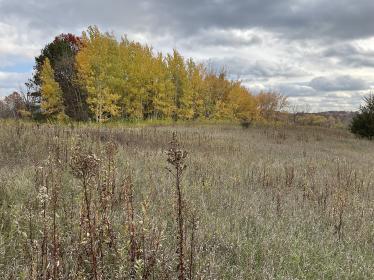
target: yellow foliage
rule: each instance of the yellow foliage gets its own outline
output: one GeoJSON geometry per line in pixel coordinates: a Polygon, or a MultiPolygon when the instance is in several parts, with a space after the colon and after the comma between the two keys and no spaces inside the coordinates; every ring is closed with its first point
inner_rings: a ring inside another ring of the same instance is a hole
{"type": "Polygon", "coordinates": [[[255,97],[239,82],[229,80],[223,70],[219,73],[209,72],[202,64],[197,64],[191,59],[185,60],[181,54],[176,50],[164,57],[161,53],[155,55],[151,47],[135,42],[131,42],[125,37],[119,42],[110,34],[102,33],[95,27],[90,27],[87,32],[83,33],[82,46],[76,57],[76,64],[79,82],[87,91],[87,102],[91,112],[99,123],[113,117],[120,117],[128,119],[138,119],[169,118],[186,120],[199,118],[212,119],[221,119],[249,121],[261,118],[269,119],[273,117],[274,112],[280,109],[286,101],[283,96],[271,93],[262,93],[255,97]]]}
{"type": "Polygon", "coordinates": [[[250,121],[257,120],[258,118],[257,101],[255,97],[253,97],[249,91],[239,83],[235,83],[229,93],[228,102],[231,108],[231,113],[235,119],[242,121],[250,121]]]}
{"type": "Polygon", "coordinates": [[[92,113],[94,114],[96,121],[101,122],[115,116],[119,115],[119,107],[117,103],[121,96],[117,93],[122,83],[122,78],[120,70],[119,55],[118,45],[114,37],[108,34],[101,34],[96,27],[90,27],[87,32],[83,34],[83,43],[84,47],[78,52],[76,59],[79,80],[86,89],[88,94],[87,102],[92,113]]]}
{"type": "Polygon", "coordinates": [[[172,55],[169,54],[167,57],[167,63],[171,80],[174,86],[173,90],[174,94],[173,98],[174,100],[174,107],[173,118],[176,119],[180,118],[183,119],[190,119],[194,116],[194,112],[192,106],[193,103],[192,90],[187,70],[186,69],[184,59],[175,48],[172,55]]]}
{"type": "Polygon", "coordinates": [[[41,105],[42,113],[49,118],[54,119],[58,116],[63,115],[65,119],[67,117],[64,112],[64,108],[62,95],[62,91],[59,85],[55,80],[54,76],[54,72],[51,66],[50,62],[48,58],[46,58],[43,64],[41,72],[41,105]]]}

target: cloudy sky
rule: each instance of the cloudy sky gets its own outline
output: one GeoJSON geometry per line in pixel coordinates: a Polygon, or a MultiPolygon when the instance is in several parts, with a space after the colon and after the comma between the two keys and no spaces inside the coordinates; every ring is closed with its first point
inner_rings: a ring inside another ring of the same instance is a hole
{"type": "Polygon", "coordinates": [[[177,0],[108,0],[104,1],[92,0],[0,0],[0,97],[20,88],[31,74],[35,56],[39,53],[41,48],[57,34],[69,32],[79,34],[90,25],[96,25],[103,31],[112,31],[119,36],[126,34],[129,38],[150,44],[158,51],[168,52],[177,47],[185,57],[191,57],[216,67],[224,66],[233,78],[242,80],[245,85],[255,92],[262,90],[275,90],[287,95],[293,104],[308,104],[314,111],[333,110],[355,110],[363,97],[374,85],[374,0],[368,0],[191,0],[187,1],[177,0]]]}

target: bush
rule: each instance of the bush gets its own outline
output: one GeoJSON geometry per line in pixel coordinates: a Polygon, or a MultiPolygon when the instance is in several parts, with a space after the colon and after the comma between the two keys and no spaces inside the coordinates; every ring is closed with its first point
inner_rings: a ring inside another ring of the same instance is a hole
{"type": "Polygon", "coordinates": [[[246,129],[250,127],[251,125],[251,121],[247,120],[242,120],[240,123],[241,126],[246,129]]]}
{"type": "Polygon", "coordinates": [[[351,124],[350,128],[351,132],[359,136],[371,139],[374,137],[374,94],[370,94],[369,96],[365,97],[364,96],[365,105],[361,106],[360,107],[359,111],[354,117],[351,124]]]}

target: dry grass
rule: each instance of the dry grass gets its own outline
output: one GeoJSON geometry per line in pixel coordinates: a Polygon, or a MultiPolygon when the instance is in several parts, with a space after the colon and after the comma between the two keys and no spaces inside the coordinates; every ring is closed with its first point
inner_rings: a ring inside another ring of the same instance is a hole
{"type": "Polygon", "coordinates": [[[311,128],[283,128],[262,127],[243,129],[238,126],[222,125],[113,128],[80,126],[75,128],[5,122],[0,124],[0,279],[176,279],[180,276],[182,250],[183,277],[193,279],[373,279],[374,275],[374,143],[356,139],[345,131],[311,128]],[[181,205],[177,202],[175,176],[168,171],[167,152],[173,131],[177,132],[179,142],[188,155],[184,160],[187,167],[180,178],[181,205]],[[178,205],[183,211],[182,224],[178,224],[178,205]]]}

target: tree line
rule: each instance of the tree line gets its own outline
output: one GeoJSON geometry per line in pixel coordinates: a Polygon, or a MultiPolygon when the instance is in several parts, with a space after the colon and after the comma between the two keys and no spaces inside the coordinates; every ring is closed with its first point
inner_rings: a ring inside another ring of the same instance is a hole
{"type": "Polygon", "coordinates": [[[3,112],[9,109],[14,111],[18,117],[27,117],[36,119],[85,121],[92,120],[102,122],[112,119],[169,119],[180,120],[215,119],[238,120],[248,122],[264,119],[273,119],[276,113],[284,108],[287,102],[286,97],[274,92],[263,92],[254,96],[239,80],[230,80],[224,70],[217,71],[191,59],[186,59],[175,49],[170,54],[155,53],[152,47],[128,40],[125,36],[118,41],[113,34],[100,32],[97,27],[91,26],[80,37],[72,34],[61,34],[43,48],[40,55],[36,57],[33,76],[26,84],[28,91],[22,98],[14,93],[11,101],[2,101],[3,112]],[[17,99],[18,104],[13,104],[13,99],[17,99]]]}

